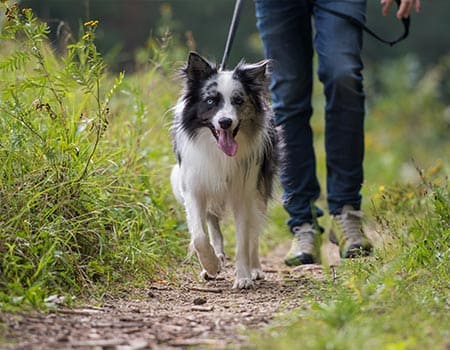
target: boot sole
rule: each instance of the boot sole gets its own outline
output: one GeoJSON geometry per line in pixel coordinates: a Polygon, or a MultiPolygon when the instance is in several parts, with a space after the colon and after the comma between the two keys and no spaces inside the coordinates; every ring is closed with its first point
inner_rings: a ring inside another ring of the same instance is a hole
{"type": "Polygon", "coordinates": [[[286,259],[284,261],[287,266],[297,266],[309,264],[314,264],[315,262],[315,260],[312,255],[306,254],[301,255],[303,256],[297,256],[292,258],[286,259]]]}

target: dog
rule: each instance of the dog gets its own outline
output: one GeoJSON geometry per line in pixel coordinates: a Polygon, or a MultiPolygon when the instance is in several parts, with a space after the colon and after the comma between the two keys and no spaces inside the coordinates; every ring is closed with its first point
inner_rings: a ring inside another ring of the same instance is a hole
{"type": "Polygon", "coordinates": [[[234,289],[254,288],[254,280],[264,278],[259,257],[259,235],[264,224],[267,204],[272,195],[274,178],[277,171],[278,154],[277,147],[278,139],[268,98],[268,60],[253,64],[239,63],[234,70],[221,70],[196,53],[191,51],[185,66],[181,71],[184,82],[184,89],[174,109],[174,121],[171,129],[174,149],[177,161],[171,172],[171,186],[176,199],[184,205],[191,239],[190,247],[197,255],[202,268],[201,277],[207,279],[216,277],[225,261],[220,221],[228,208],[234,218],[236,237],[236,264],[234,289]]]}

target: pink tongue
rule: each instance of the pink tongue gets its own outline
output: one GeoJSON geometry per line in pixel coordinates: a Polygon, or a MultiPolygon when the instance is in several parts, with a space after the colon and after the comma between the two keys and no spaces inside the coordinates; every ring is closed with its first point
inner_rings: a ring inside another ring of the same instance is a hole
{"type": "Polygon", "coordinates": [[[218,130],[218,144],[220,149],[226,154],[231,157],[236,155],[238,146],[236,142],[233,137],[232,132],[231,130],[218,130]]]}

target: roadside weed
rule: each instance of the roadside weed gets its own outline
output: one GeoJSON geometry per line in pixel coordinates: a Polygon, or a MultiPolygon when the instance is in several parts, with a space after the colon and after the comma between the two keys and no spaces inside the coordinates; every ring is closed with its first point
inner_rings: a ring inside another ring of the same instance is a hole
{"type": "Polygon", "coordinates": [[[158,277],[170,260],[180,257],[184,240],[174,231],[177,225],[176,214],[170,208],[167,178],[168,168],[155,166],[155,157],[170,162],[171,148],[164,116],[174,95],[168,78],[156,74],[126,79],[122,72],[115,77],[108,74],[105,64],[94,43],[98,21],[89,21],[83,24],[78,40],[68,44],[65,56],[57,58],[47,43],[48,27],[36,19],[31,11],[6,2],[0,5],[8,15],[1,33],[0,68],[2,74],[0,108],[0,308],[9,308],[18,305],[44,306],[44,299],[50,295],[78,295],[100,293],[118,282],[133,283],[158,277]],[[163,93],[150,93],[148,86],[135,87],[149,82],[145,78],[160,86],[163,93]],[[157,102],[151,112],[146,105],[155,98],[166,99],[166,105],[157,102]],[[153,129],[161,136],[153,137],[153,129]]]}

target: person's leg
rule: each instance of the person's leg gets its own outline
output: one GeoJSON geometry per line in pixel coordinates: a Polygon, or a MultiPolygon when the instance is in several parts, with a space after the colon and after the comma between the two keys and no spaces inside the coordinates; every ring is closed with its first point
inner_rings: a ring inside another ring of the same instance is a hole
{"type": "Polygon", "coordinates": [[[311,11],[310,2],[306,0],[299,1],[255,0],[257,24],[263,44],[266,58],[272,59],[272,82],[270,87],[275,115],[275,123],[282,130],[284,146],[282,167],[280,180],[284,191],[283,196],[283,204],[290,217],[288,224],[291,230],[305,223],[313,223],[313,216],[321,216],[322,212],[312,204],[319,196],[320,188],[316,175],[316,165],[313,147],[313,137],[310,125],[310,120],[312,113],[311,101],[312,85],[312,59],[313,53],[312,42],[311,11]]]}
{"type": "MultiPolygon", "coordinates": [[[[345,19],[339,18],[316,7],[314,7],[314,18],[316,30],[315,47],[319,57],[319,79],[323,82],[326,99],[326,114],[325,141],[327,168],[327,197],[330,213],[334,215],[340,213],[344,205],[351,205],[354,209],[360,210],[361,198],[360,192],[363,180],[364,132],[365,100],[362,72],[363,64],[361,59],[362,41],[362,30],[345,19]]],[[[319,5],[356,17],[362,21],[365,20],[366,0],[331,1],[327,0],[316,0],[319,5]]]]}
{"type": "MultiPolygon", "coordinates": [[[[323,82],[326,99],[326,111],[325,144],[327,160],[327,195],[329,210],[333,217],[334,228],[330,233],[330,238],[340,246],[341,256],[345,258],[369,254],[373,247],[365,236],[362,229],[361,196],[360,192],[363,180],[364,132],[365,100],[362,73],[363,66],[361,58],[362,42],[362,29],[355,26],[347,20],[340,18],[315,7],[314,16],[316,28],[315,47],[319,57],[319,78],[323,82]]],[[[364,22],[366,7],[366,0],[333,1],[325,0],[316,0],[320,5],[353,16],[364,22]]]]}

